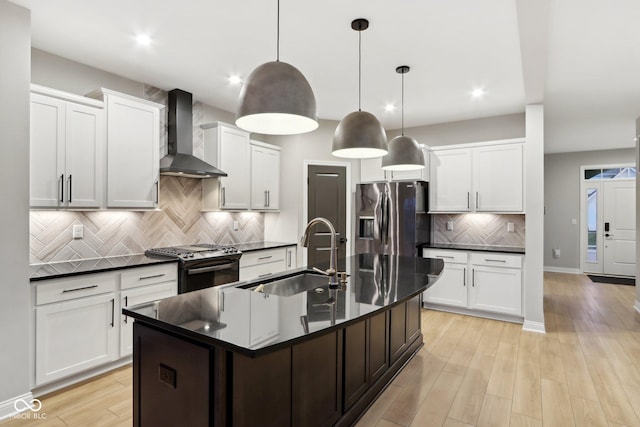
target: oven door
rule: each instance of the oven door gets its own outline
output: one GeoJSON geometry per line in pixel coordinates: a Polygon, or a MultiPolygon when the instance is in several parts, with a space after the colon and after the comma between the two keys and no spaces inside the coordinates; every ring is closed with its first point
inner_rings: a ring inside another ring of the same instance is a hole
{"type": "Polygon", "coordinates": [[[239,258],[224,258],[215,258],[200,260],[196,262],[191,262],[181,265],[181,269],[179,277],[178,290],[179,293],[184,293],[211,287],[238,281],[239,279],[239,258]]]}

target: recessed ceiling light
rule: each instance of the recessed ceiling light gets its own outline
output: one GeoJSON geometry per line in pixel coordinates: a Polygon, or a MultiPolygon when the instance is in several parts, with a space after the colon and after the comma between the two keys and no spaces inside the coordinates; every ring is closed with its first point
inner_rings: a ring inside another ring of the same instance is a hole
{"type": "Polygon", "coordinates": [[[136,40],[139,45],[145,46],[149,46],[151,43],[151,39],[148,35],[144,34],[139,34],[136,36],[136,40]]]}
{"type": "Polygon", "coordinates": [[[472,97],[477,98],[482,97],[486,93],[484,89],[482,88],[475,88],[471,93],[472,97]]]}
{"type": "Polygon", "coordinates": [[[395,110],[396,108],[394,104],[387,104],[385,107],[385,111],[390,112],[395,110]]]}
{"type": "Polygon", "coordinates": [[[236,85],[240,83],[241,83],[242,80],[240,76],[234,75],[233,75],[229,77],[228,80],[231,84],[236,85]]]}

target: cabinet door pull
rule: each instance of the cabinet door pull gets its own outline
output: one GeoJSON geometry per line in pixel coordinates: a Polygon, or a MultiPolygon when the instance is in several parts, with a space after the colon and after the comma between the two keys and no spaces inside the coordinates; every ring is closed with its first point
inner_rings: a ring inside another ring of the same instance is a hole
{"type": "Polygon", "coordinates": [[[288,251],[288,267],[291,267],[292,265],[292,252],[290,251],[288,251]]]}
{"type": "Polygon", "coordinates": [[[270,190],[267,190],[267,207],[270,207],[270,190]]]}
{"type": "Polygon", "coordinates": [[[466,281],[467,283],[466,276],[466,266],[463,270],[463,286],[466,287],[466,281]]]}
{"type": "Polygon", "coordinates": [[[452,256],[446,256],[440,255],[436,255],[436,258],[449,259],[454,259],[454,257],[452,256]]]}
{"type": "Polygon", "coordinates": [[[258,275],[258,278],[266,277],[271,275],[274,273],[263,273],[265,274],[258,275]]]}
{"type": "Polygon", "coordinates": [[[64,174],[61,174],[60,179],[60,197],[59,202],[62,203],[64,202],[64,174]]]}
{"type": "Polygon", "coordinates": [[[476,209],[479,209],[480,208],[479,201],[479,192],[476,192],[476,209]]]}
{"type": "Polygon", "coordinates": [[[475,287],[475,269],[472,269],[472,287],[475,287]]]}
{"type": "Polygon", "coordinates": [[[113,327],[114,327],[115,305],[115,299],[114,297],[111,301],[112,309],[111,317],[111,321],[110,326],[113,327]]]}
{"type": "Polygon", "coordinates": [[[267,207],[268,205],[268,192],[266,189],[264,192],[264,207],[267,207]]]}
{"type": "MultiPolygon", "coordinates": [[[[128,296],[125,296],[124,299],[124,306],[127,307],[128,307],[128,296]]],[[[125,314],[124,319],[124,323],[127,324],[128,322],[128,318],[125,314]]]]}
{"type": "Polygon", "coordinates": [[[225,187],[222,187],[221,190],[221,205],[224,206],[225,206],[226,202],[226,194],[225,187]]]}
{"type": "Polygon", "coordinates": [[[70,203],[72,203],[72,176],[70,173],[68,180],[68,194],[69,192],[68,201],[70,203]]]}
{"type": "Polygon", "coordinates": [[[70,289],[66,289],[62,290],[62,293],[67,293],[84,290],[95,288],[99,287],[97,286],[99,285],[90,285],[92,286],[88,286],[70,289]]]}
{"type": "Polygon", "coordinates": [[[159,204],[159,181],[158,179],[155,183],[156,191],[156,204],[159,204]]]}
{"type": "Polygon", "coordinates": [[[162,277],[166,275],[165,273],[161,273],[163,274],[159,274],[147,276],[138,277],[140,278],[137,280],[144,280],[149,279],[162,277]]]}
{"type": "Polygon", "coordinates": [[[264,260],[272,258],[272,256],[266,256],[262,257],[259,257],[258,260],[264,260]]]}
{"type": "Polygon", "coordinates": [[[498,259],[484,259],[484,261],[489,262],[499,262],[504,263],[508,262],[506,260],[498,259]]]}
{"type": "Polygon", "coordinates": [[[467,192],[467,209],[470,209],[470,192],[467,192]]]}

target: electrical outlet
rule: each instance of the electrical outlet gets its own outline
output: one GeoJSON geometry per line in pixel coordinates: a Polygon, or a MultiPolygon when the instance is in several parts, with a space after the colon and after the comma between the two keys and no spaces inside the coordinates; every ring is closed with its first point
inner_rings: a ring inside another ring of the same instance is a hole
{"type": "Polygon", "coordinates": [[[237,220],[234,220],[233,223],[233,229],[234,231],[238,231],[239,229],[239,224],[237,220]]]}
{"type": "Polygon", "coordinates": [[[73,225],[72,231],[74,240],[75,239],[82,239],[83,237],[83,225],[73,225]]]}
{"type": "Polygon", "coordinates": [[[573,225],[577,225],[577,220],[576,218],[572,218],[571,220],[571,224],[573,225]]]}
{"type": "Polygon", "coordinates": [[[514,232],[514,223],[508,222],[507,225],[507,232],[514,232]]]}
{"type": "Polygon", "coordinates": [[[558,248],[554,248],[553,251],[552,255],[554,256],[552,257],[557,259],[560,258],[560,249],[558,248]]]}
{"type": "Polygon", "coordinates": [[[453,221],[447,221],[446,226],[446,230],[449,231],[453,231],[453,221]]]}

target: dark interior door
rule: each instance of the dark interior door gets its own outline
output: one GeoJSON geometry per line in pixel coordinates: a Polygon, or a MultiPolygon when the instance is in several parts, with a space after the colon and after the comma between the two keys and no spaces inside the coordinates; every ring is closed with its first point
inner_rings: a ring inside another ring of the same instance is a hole
{"type": "MultiPolygon", "coordinates": [[[[317,217],[324,217],[333,224],[338,234],[338,271],[345,271],[344,260],[346,253],[346,244],[347,240],[346,231],[346,168],[341,166],[308,165],[308,216],[307,221],[317,217]]],[[[307,261],[308,266],[328,266],[330,255],[330,233],[323,225],[319,224],[312,229],[312,236],[309,242],[307,261]]]]}

